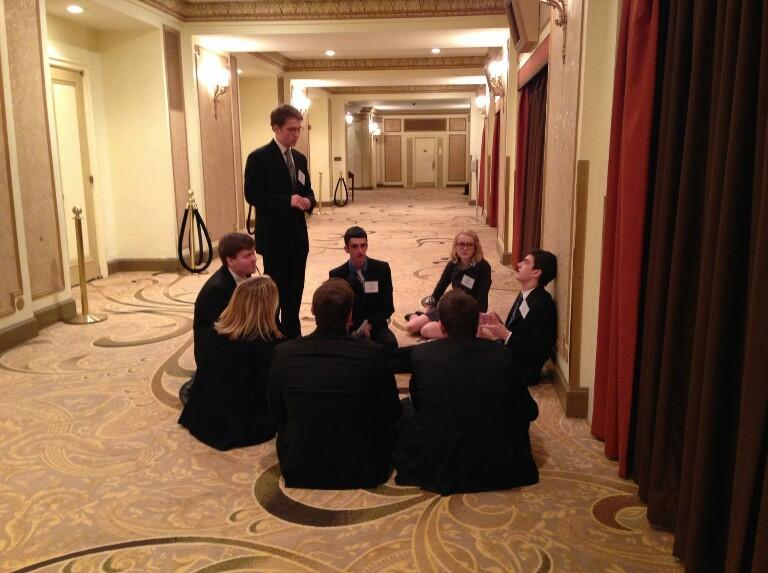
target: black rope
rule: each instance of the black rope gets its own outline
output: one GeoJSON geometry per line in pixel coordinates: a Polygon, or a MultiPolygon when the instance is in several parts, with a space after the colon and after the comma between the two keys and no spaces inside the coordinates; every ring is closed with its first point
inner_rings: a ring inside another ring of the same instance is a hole
{"type": "Polygon", "coordinates": [[[335,205],[339,207],[345,207],[349,201],[349,191],[345,180],[342,174],[338,180],[334,190],[334,194],[333,199],[335,205]],[[339,199],[340,191],[343,187],[344,194],[343,199],[339,199]]]}
{"type": "Polygon", "coordinates": [[[256,231],[255,226],[256,221],[255,220],[255,216],[252,220],[252,215],[255,207],[251,204],[249,204],[248,213],[246,219],[246,230],[248,234],[255,236],[256,231]]]}
{"type": "Polygon", "coordinates": [[[200,214],[197,209],[193,209],[193,223],[197,231],[198,251],[195,258],[195,268],[190,267],[183,255],[184,238],[186,234],[189,215],[189,210],[185,209],[180,228],[177,251],[178,257],[181,264],[188,271],[194,273],[200,273],[207,269],[211,263],[213,258],[213,248],[209,233],[200,214]],[[203,236],[205,237],[205,243],[206,249],[204,249],[203,236]],[[204,254],[206,258],[204,262],[204,254]]]}

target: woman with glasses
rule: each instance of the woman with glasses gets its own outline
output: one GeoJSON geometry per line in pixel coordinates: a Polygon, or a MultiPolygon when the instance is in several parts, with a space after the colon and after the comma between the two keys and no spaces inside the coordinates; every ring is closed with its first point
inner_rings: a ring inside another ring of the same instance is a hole
{"type": "Polygon", "coordinates": [[[198,440],[216,449],[223,450],[257,444],[271,439],[275,434],[275,428],[268,415],[268,375],[272,359],[273,348],[282,336],[277,327],[275,318],[278,305],[278,290],[273,280],[267,275],[246,279],[237,286],[229,303],[213,326],[202,332],[199,338],[200,348],[195,350],[198,361],[194,385],[179,420],[198,440]]]}
{"type": "Polygon", "coordinates": [[[491,284],[491,268],[488,262],[483,258],[483,251],[477,233],[472,230],[465,229],[458,232],[454,239],[449,260],[431,296],[426,299],[426,312],[417,312],[406,315],[406,328],[409,333],[427,338],[441,338],[445,337],[438,322],[437,303],[450,285],[454,289],[459,289],[471,295],[477,302],[481,312],[487,312],[488,304],[488,294],[491,284]]]}

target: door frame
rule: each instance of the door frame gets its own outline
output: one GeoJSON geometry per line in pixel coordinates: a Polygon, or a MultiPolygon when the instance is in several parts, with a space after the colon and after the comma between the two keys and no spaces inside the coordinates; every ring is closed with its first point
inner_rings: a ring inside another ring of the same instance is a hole
{"type": "MultiPolygon", "coordinates": [[[[53,126],[56,133],[57,146],[59,145],[58,128],[55,115],[55,101],[54,84],[67,85],[72,86],[75,91],[80,148],[81,164],[85,202],[85,212],[88,218],[87,229],[89,252],[85,257],[86,280],[90,280],[101,276],[99,260],[99,246],[94,195],[94,183],[92,163],[90,158],[89,133],[86,118],[86,109],[84,71],[55,63],[50,63],[51,85],[53,116],[53,126]]],[[[71,284],[75,285],[79,284],[79,274],[77,266],[77,253],[69,253],[69,265],[71,284]]],[[[70,213],[64,212],[64,217],[70,217],[70,213]]],[[[62,154],[57,153],[60,162],[62,154]]],[[[64,194],[62,189],[62,200],[64,194]]]]}
{"type": "Polygon", "coordinates": [[[413,178],[413,183],[414,187],[436,187],[437,183],[437,136],[414,136],[414,158],[413,167],[414,171],[413,178]],[[432,165],[432,182],[422,181],[417,181],[416,172],[418,144],[417,143],[419,139],[427,139],[432,140],[433,144],[432,165]]]}

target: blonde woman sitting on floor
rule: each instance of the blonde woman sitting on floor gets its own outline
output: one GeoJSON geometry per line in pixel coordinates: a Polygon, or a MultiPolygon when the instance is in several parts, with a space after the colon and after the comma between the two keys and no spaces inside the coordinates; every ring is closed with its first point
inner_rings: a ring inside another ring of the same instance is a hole
{"type": "Polygon", "coordinates": [[[487,312],[488,304],[488,294],[491,284],[491,268],[489,264],[483,257],[483,251],[477,234],[474,230],[464,229],[455,236],[451,251],[450,258],[432,294],[426,301],[426,312],[415,312],[406,316],[407,323],[406,328],[409,333],[427,338],[441,338],[445,337],[438,322],[437,304],[449,285],[454,289],[459,289],[470,295],[476,300],[481,312],[487,312]]]}
{"type": "Polygon", "coordinates": [[[274,347],[282,336],[277,327],[275,318],[278,305],[278,290],[272,279],[265,275],[246,279],[237,286],[228,305],[213,326],[206,328],[199,337],[200,348],[196,349],[197,371],[189,399],[178,421],[203,443],[220,450],[257,444],[271,439],[275,434],[275,427],[268,415],[268,376],[274,347]]]}

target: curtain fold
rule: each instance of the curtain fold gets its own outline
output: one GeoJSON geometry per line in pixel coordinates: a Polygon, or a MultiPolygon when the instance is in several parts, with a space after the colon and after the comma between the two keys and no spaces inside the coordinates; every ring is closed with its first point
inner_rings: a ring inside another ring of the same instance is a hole
{"type": "Polygon", "coordinates": [[[533,248],[539,247],[541,240],[541,212],[543,185],[545,132],[546,128],[547,86],[547,68],[545,67],[522,88],[518,112],[518,128],[513,219],[512,261],[518,261],[533,248]]]}
{"type": "Polygon", "coordinates": [[[768,571],[768,486],[766,464],[768,449],[768,396],[764,360],[768,350],[768,127],[768,11],[765,0],[675,0],[664,4],[661,32],[659,102],[654,158],[650,171],[653,177],[644,292],[638,359],[631,468],[640,486],[640,495],[648,504],[648,520],[675,532],[674,551],[691,571],[768,571]]]}
{"type": "Polygon", "coordinates": [[[478,182],[477,205],[484,208],[485,202],[485,175],[486,167],[485,149],[487,118],[484,118],[484,122],[481,139],[481,147],[480,156],[478,164],[478,182]]]}
{"type": "Polygon", "coordinates": [[[497,111],[494,118],[494,124],[492,140],[492,151],[490,181],[490,191],[488,200],[487,219],[488,226],[497,227],[498,223],[499,173],[500,175],[500,134],[501,112],[497,111]]]}
{"type": "Polygon", "coordinates": [[[633,397],[640,303],[641,272],[643,264],[644,242],[653,120],[658,30],[658,8],[654,0],[625,0],[622,4],[615,73],[609,160],[603,234],[603,245],[592,432],[597,437],[604,440],[606,457],[619,460],[621,476],[627,475],[630,417],[633,397]]]}

